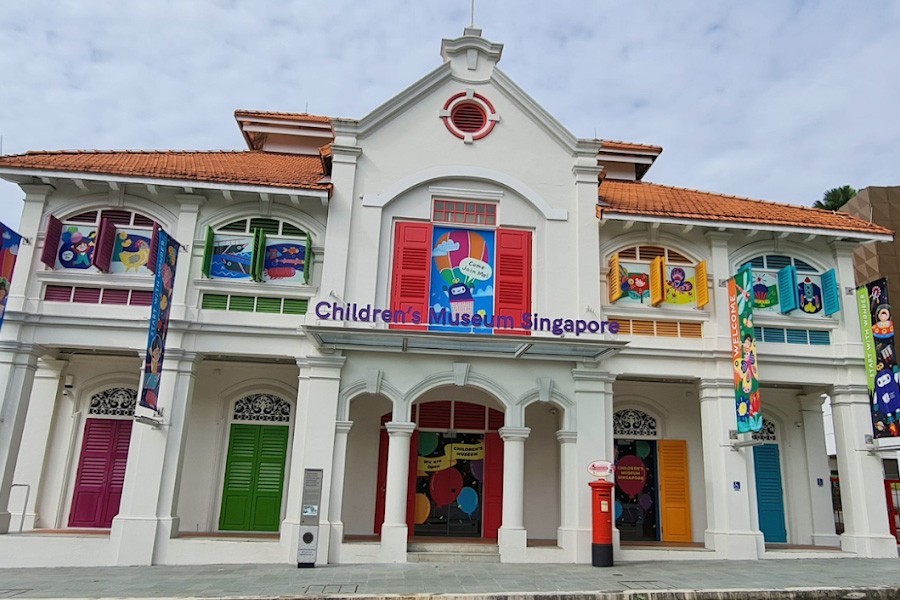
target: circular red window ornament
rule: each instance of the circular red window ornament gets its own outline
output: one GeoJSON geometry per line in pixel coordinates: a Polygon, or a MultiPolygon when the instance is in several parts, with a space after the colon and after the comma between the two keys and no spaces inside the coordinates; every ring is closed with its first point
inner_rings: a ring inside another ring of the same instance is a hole
{"type": "Polygon", "coordinates": [[[447,100],[440,114],[448,130],[454,135],[468,143],[486,136],[492,130],[499,118],[492,104],[485,97],[473,92],[469,91],[458,93],[447,100]]]}

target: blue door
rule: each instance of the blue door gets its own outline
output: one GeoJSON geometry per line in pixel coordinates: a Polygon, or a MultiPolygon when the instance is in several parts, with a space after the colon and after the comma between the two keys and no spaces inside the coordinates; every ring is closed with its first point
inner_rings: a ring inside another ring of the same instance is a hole
{"type": "Polygon", "coordinates": [[[753,448],[756,480],[756,490],[759,525],[766,543],[786,543],[786,534],[782,482],[780,466],[779,448],[777,444],[764,444],[753,448]]]}

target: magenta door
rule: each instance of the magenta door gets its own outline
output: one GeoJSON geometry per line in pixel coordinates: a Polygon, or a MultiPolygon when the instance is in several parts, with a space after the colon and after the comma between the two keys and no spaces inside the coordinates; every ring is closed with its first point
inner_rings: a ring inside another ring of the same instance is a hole
{"type": "Polygon", "coordinates": [[[107,528],[111,526],[112,519],[117,515],[122,492],[132,424],[132,420],[106,419],[91,418],[86,422],[68,527],[90,527],[107,528]]]}

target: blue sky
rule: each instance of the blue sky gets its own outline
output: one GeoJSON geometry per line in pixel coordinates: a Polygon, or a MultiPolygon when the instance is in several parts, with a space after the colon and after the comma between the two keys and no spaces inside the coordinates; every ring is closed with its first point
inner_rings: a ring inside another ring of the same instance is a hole
{"type": "MultiPolygon", "coordinates": [[[[744,2],[570,0],[566,2],[478,0],[474,19],[489,40],[506,44],[500,67],[576,135],[658,144],[666,148],[646,179],[654,182],[798,204],[811,204],[829,187],[900,184],[900,2],[850,3],[776,0],[744,2]]],[[[109,2],[100,0],[8,0],[0,4],[0,128],[6,155],[33,149],[229,149],[244,147],[232,114],[236,108],[317,113],[359,118],[440,64],[440,38],[458,36],[469,21],[469,0],[401,0],[312,2],[303,0],[109,2]]],[[[22,209],[18,187],[0,180],[0,220],[16,226],[22,209]]]]}

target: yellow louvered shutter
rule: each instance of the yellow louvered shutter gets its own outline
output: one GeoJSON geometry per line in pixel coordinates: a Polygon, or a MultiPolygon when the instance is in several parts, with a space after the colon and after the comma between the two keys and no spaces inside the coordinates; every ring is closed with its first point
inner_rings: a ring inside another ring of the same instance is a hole
{"type": "Polygon", "coordinates": [[[610,257],[609,264],[608,284],[609,298],[609,303],[615,303],[623,294],[620,276],[619,254],[617,253],[610,257]]]}
{"type": "Polygon", "coordinates": [[[650,275],[651,305],[657,306],[663,302],[665,298],[665,260],[663,256],[659,256],[651,261],[650,275]]]}
{"type": "Polygon", "coordinates": [[[660,489],[660,514],[663,542],[692,542],[687,444],[686,440],[659,440],[657,446],[660,489]]]}
{"type": "Polygon", "coordinates": [[[704,308],[709,302],[709,293],[707,281],[707,265],[706,261],[701,261],[696,267],[695,284],[696,282],[696,300],[697,308],[704,308]]]}

